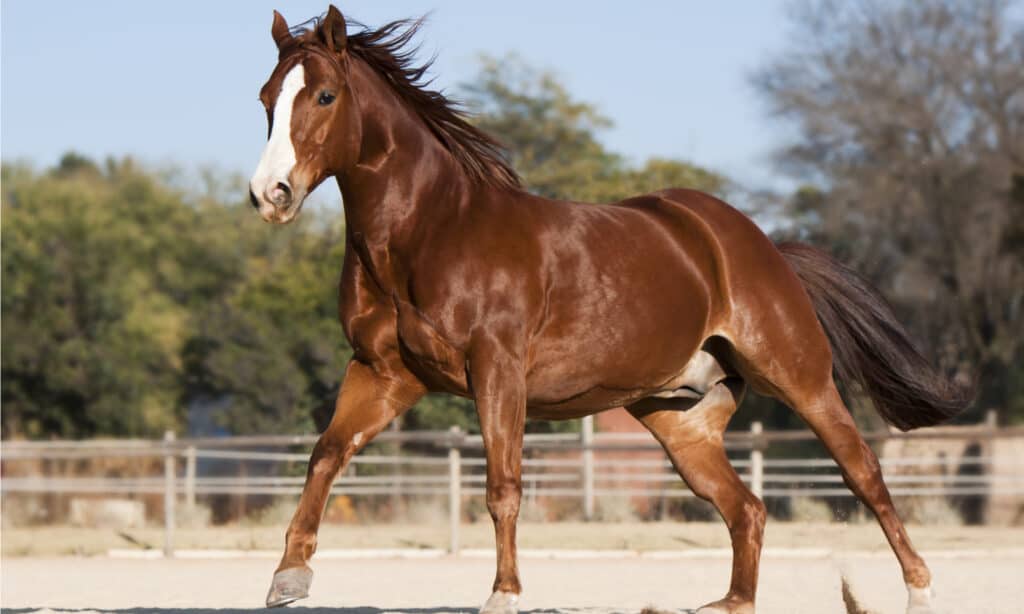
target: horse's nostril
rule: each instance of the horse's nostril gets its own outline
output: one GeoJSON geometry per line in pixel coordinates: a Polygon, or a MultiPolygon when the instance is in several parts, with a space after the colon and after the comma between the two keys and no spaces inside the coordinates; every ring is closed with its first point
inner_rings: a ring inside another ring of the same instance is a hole
{"type": "Polygon", "coordinates": [[[289,206],[292,204],[293,196],[293,192],[291,187],[287,181],[279,181],[273,184],[268,184],[263,195],[263,199],[277,208],[289,206]]]}
{"type": "Polygon", "coordinates": [[[258,210],[260,207],[259,201],[257,196],[251,188],[250,189],[249,194],[251,203],[254,208],[258,210]]]}

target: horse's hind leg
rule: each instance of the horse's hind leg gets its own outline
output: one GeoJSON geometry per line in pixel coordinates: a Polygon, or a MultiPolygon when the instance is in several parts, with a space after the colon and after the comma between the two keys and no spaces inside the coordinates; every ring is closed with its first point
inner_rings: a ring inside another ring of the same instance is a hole
{"type": "Polygon", "coordinates": [[[761,283],[734,299],[739,308],[735,313],[758,314],[757,318],[736,318],[727,337],[730,343],[729,362],[755,391],[775,397],[793,409],[818,436],[839,466],[848,487],[875,515],[900,564],[909,593],[911,612],[925,612],[930,604],[930,572],[911,544],[903,525],[896,512],[883,479],[877,458],[862,438],[834,383],[832,346],[799,279],[785,268],[772,269],[769,262],[762,267],[761,283]]]}
{"type": "Polygon", "coordinates": [[[896,511],[883,478],[877,457],[859,433],[830,377],[824,391],[812,394],[790,392],[784,400],[792,406],[822,441],[841,469],[845,483],[851,490],[875,515],[901,566],[909,594],[908,612],[928,612],[931,604],[931,574],[925,563],[912,546],[903,524],[896,511]]]}
{"type": "Polygon", "coordinates": [[[335,412],[329,425],[315,445],[308,465],[306,481],[298,507],[287,530],[285,552],[274,576],[266,601],[268,607],[282,606],[307,596],[312,577],[308,563],[316,548],[317,533],[333,481],[354,454],[361,449],[395,417],[416,402],[424,392],[422,385],[410,376],[401,374],[385,375],[383,369],[378,370],[354,360],[349,365],[337,398],[335,412]]]}
{"type": "Polygon", "coordinates": [[[664,447],[677,471],[697,496],[709,501],[716,507],[729,529],[733,550],[732,576],[729,591],[725,597],[700,609],[699,614],[753,614],[763,531],[766,517],[765,506],[744,484],[729,462],[724,449],[722,435],[742,396],[743,384],[740,380],[726,380],[715,385],[696,403],[682,399],[647,399],[629,407],[629,411],[645,425],[664,447]]]}
{"type": "Polygon", "coordinates": [[[860,434],[833,381],[831,371],[832,361],[824,334],[807,336],[798,343],[787,343],[780,339],[771,341],[762,353],[750,352],[735,362],[755,390],[774,396],[792,408],[808,425],[823,443],[840,468],[845,482],[850,489],[875,515],[901,566],[909,595],[908,612],[929,612],[931,602],[931,575],[925,563],[912,546],[903,524],[897,514],[884,481],[877,458],[860,434]],[[809,358],[816,350],[819,354],[814,358],[809,358]]]}

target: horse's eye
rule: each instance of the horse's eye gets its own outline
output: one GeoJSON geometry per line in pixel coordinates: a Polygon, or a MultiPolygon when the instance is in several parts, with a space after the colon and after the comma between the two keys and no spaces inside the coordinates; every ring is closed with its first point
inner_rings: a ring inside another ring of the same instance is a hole
{"type": "Polygon", "coordinates": [[[318,100],[318,104],[325,106],[331,104],[335,100],[335,96],[330,93],[325,91],[320,94],[318,100]]]}

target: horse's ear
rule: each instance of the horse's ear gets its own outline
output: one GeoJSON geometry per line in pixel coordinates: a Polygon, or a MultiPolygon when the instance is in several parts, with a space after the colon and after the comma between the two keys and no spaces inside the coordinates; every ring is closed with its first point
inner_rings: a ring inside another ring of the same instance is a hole
{"type": "Polygon", "coordinates": [[[340,11],[332,4],[329,8],[325,17],[320,25],[319,32],[324,44],[330,49],[336,51],[342,51],[345,47],[347,43],[346,21],[340,11]]]}
{"type": "Polygon", "coordinates": [[[283,48],[288,43],[292,40],[288,25],[284,17],[275,9],[274,14],[272,28],[272,37],[279,49],[283,48]]]}

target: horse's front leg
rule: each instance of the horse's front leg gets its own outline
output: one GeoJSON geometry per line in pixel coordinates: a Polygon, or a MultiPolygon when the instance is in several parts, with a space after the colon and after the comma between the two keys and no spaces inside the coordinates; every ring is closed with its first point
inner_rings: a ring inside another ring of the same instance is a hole
{"type": "Polygon", "coordinates": [[[268,607],[282,606],[307,596],[313,575],[308,563],[316,548],[317,533],[332,483],[351,458],[396,417],[413,405],[425,393],[422,384],[408,373],[382,373],[363,363],[353,360],[348,367],[338,395],[332,420],[315,445],[308,466],[305,485],[296,511],[287,530],[285,552],[274,576],[266,601],[268,607]]]}
{"type": "Polygon", "coordinates": [[[522,448],[526,411],[525,377],[522,363],[497,350],[477,352],[470,362],[470,376],[480,421],[487,462],[486,504],[495,526],[497,567],[492,594],[481,610],[481,614],[513,614],[517,612],[521,587],[517,566],[516,543],[516,524],[520,505],[522,448]]]}

